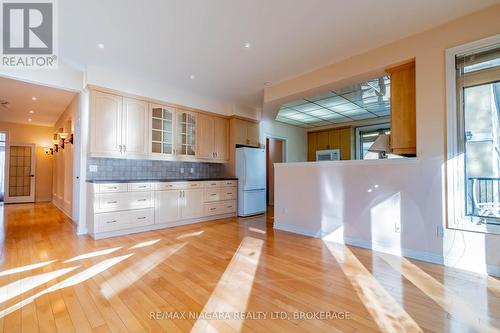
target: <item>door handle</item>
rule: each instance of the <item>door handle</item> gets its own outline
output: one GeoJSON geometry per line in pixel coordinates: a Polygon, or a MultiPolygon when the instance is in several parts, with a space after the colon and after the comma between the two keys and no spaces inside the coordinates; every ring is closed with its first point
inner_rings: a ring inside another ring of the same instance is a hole
{"type": "Polygon", "coordinates": [[[123,148],[122,147],[124,146],[120,145],[119,144],[119,149],[121,154],[123,152],[123,148]]]}
{"type": "Polygon", "coordinates": [[[32,178],[36,176],[34,174],[30,174],[30,178],[31,176],[32,178]]]}

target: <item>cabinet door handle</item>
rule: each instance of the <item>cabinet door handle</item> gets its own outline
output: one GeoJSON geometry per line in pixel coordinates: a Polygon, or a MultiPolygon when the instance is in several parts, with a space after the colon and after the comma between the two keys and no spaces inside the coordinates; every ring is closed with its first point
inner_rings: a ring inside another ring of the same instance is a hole
{"type": "Polygon", "coordinates": [[[148,199],[139,199],[136,201],[143,202],[147,200],[148,199]]]}
{"type": "Polygon", "coordinates": [[[109,201],[106,203],[111,204],[115,204],[118,202],[116,201],[109,201]]]}
{"type": "Polygon", "coordinates": [[[138,186],[138,188],[147,188],[147,186],[145,185],[141,185],[143,186],[138,186]]]}
{"type": "Polygon", "coordinates": [[[142,217],[138,217],[137,220],[143,220],[147,218],[144,216],[142,217]]]}
{"type": "Polygon", "coordinates": [[[213,211],[217,209],[213,207],[209,209],[211,210],[209,211],[213,211]]]}
{"type": "Polygon", "coordinates": [[[111,187],[107,187],[107,189],[117,189],[117,187],[115,186],[109,186],[111,187]]]}
{"type": "Polygon", "coordinates": [[[211,196],[216,196],[217,194],[216,193],[212,193],[212,194],[209,195],[211,196]]]}
{"type": "Polygon", "coordinates": [[[106,224],[110,224],[115,223],[118,221],[116,220],[112,220],[110,221],[106,221],[106,224]]]}
{"type": "Polygon", "coordinates": [[[122,145],[119,145],[119,148],[121,154],[122,152],[122,145]]]}
{"type": "Polygon", "coordinates": [[[126,150],[126,145],[124,145],[123,147],[123,151],[125,154],[126,150]]]}

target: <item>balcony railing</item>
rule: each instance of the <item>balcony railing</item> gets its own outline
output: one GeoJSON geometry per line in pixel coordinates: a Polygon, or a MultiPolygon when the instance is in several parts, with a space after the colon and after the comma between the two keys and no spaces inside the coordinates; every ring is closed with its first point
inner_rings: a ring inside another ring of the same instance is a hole
{"type": "Polygon", "coordinates": [[[472,208],[468,210],[469,215],[486,218],[500,219],[500,178],[470,177],[468,180],[467,189],[469,201],[468,206],[472,208]]]}

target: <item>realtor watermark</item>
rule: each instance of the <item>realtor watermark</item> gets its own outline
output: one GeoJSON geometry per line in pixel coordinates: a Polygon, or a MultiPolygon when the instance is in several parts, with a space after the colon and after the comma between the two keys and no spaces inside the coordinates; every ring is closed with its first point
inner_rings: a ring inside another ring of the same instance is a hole
{"type": "Polygon", "coordinates": [[[265,312],[255,311],[233,312],[205,312],[183,311],[159,311],[155,312],[150,312],[148,317],[152,320],[237,320],[297,320],[301,321],[306,320],[351,320],[352,316],[350,312],[346,311],[297,311],[291,312],[281,311],[265,312]]]}
{"type": "Polygon", "coordinates": [[[1,40],[1,62],[0,67],[4,68],[25,69],[39,69],[56,68],[58,65],[57,46],[58,39],[57,38],[57,11],[56,0],[33,0],[29,1],[9,0],[0,0],[1,13],[0,13],[2,29],[1,40]]]}

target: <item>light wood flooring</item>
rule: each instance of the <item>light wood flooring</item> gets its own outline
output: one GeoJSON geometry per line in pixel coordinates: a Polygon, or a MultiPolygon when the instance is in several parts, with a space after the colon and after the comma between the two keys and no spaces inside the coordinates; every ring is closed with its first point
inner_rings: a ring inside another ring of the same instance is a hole
{"type": "Polygon", "coordinates": [[[500,330],[500,281],[494,278],[417,261],[273,230],[270,218],[229,219],[96,241],[86,236],[76,236],[71,221],[51,204],[0,206],[3,221],[0,225],[0,332],[294,332],[494,332],[500,330]]]}

